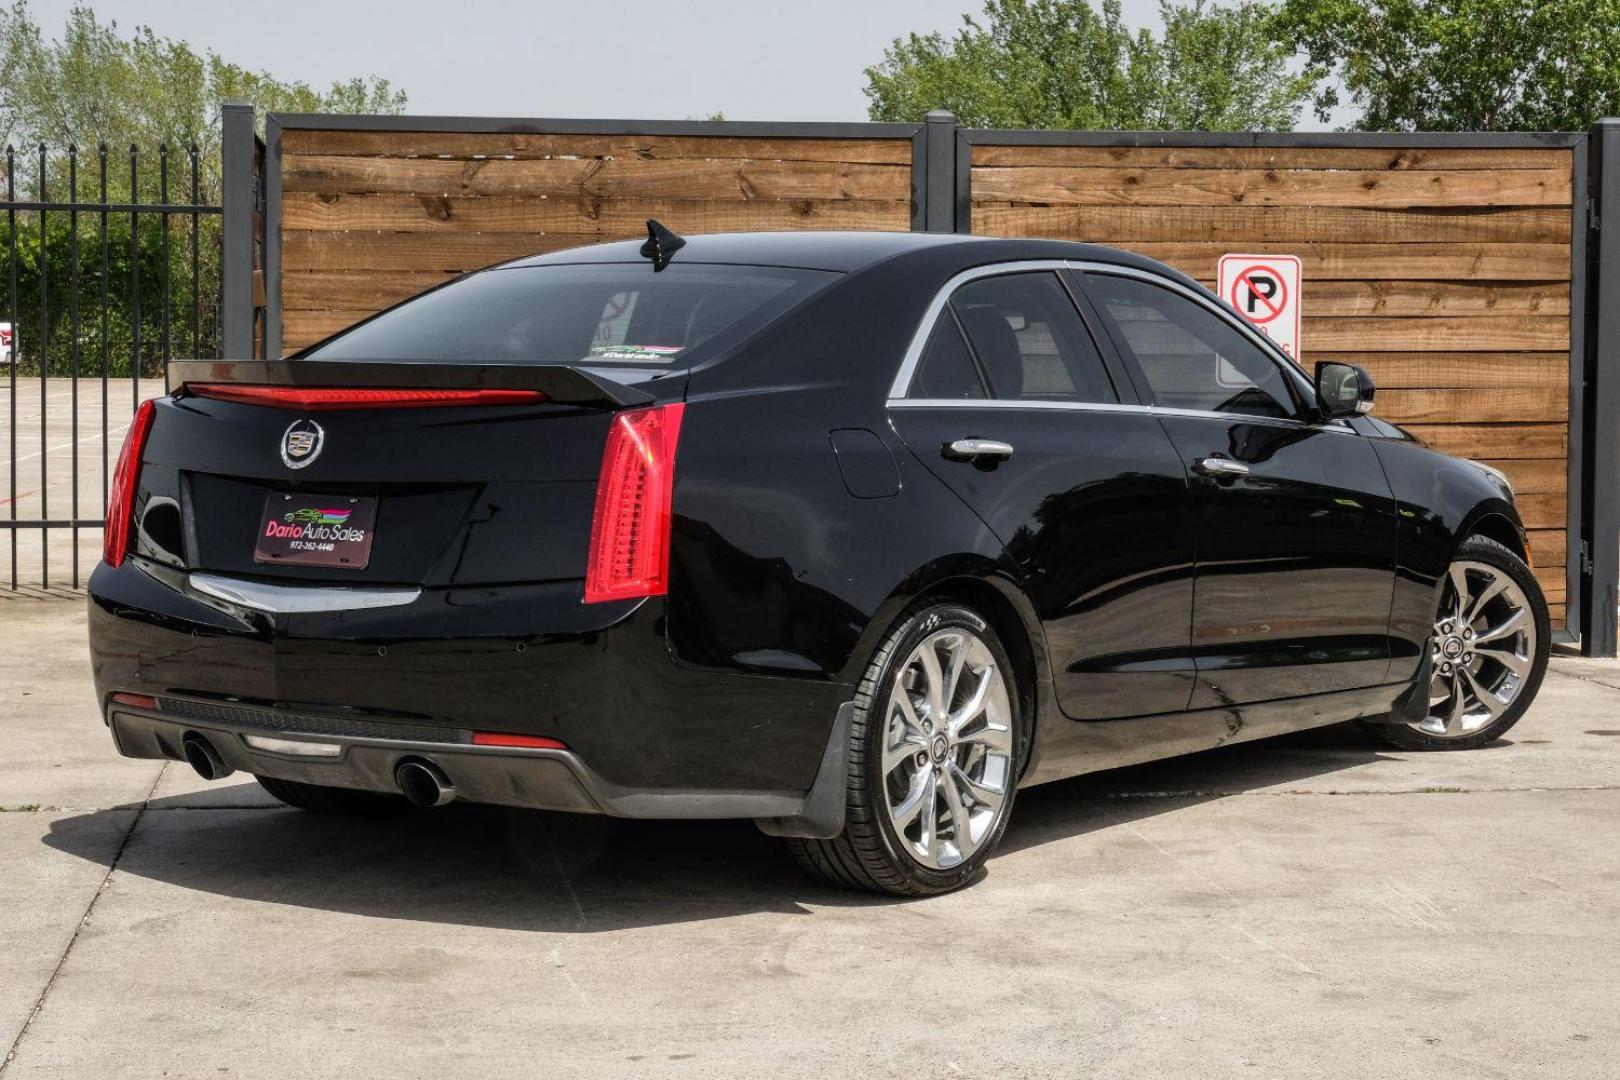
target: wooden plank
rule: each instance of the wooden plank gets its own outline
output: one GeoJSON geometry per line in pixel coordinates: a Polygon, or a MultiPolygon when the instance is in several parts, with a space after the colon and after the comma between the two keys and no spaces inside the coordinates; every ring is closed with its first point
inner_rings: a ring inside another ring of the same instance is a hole
{"type": "Polygon", "coordinates": [[[1529,460],[1491,459],[1482,462],[1506,473],[1518,496],[1546,493],[1564,496],[1567,491],[1567,463],[1561,459],[1529,460]]]}
{"type": "Polygon", "coordinates": [[[568,134],[284,130],[281,136],[282,154],[382,157],[440,157],[468,159],[477,157],[531,159],[562,157],[624,157],[665,160],[714,159],[863,162],[909,165],[912,159],[909,139],[865,139],[568,134]]]}
{"type": "Polygon", "coordinates": [[[1356,349],[1495,352],[1507,350],[1551,351],[1569,348],[1569,320],[1567,316],[1519,316],[1439,317],[1353,317],[1305,318],[1302,325],[1304,348],[1309,351],[1356,349]]]}
{"type": "Polygon", "coordinates": [[[1303,241],[1326,242],[1437,242],[1454,241],[1568,243],[1572,218],[1568,208],[1432,207],[1407,208],[1236,206],[1027,206],[975,204],[971,216],[972,232],[981,235],[1054,238],[1129,247],[1135,242],[1205,240],[1236,245],[1303,241]]]}
{"type": "Polygon", "coordinates": [[[317,311],[288,309],[283,312],[283,354],[302,348],[374,314],[374,310],[352,311],[317,311]]]}
{"type": "Polygon", "coordinates": [[[1377,394],[1377,414],[1396,424],[1530,423],[1568,420],[1568,393],[1560,388],[1472,389],[1412,389],[1390,390],[1377,394]]]}
{"type": "MultiPolygon", "coordinates": [[[[1379,316],[1451,316],[1455,317],[1519,315],[1562,316],[1568,322],[1570,288],[1563,282],[1525,284],[1401,281],[1305,281],[1303,290],[1304,312],[1311,317],[1379,316]]],[[[1216,283],[1211,279],[1205,286],[1213,288],[1216,283]]]]}
{"type": "Polygon", "coordinates": [[[1392,171],[1343,171],[1209,169],[1205,170],[1032,167],[1023,168],[977,167],[972,170],[973,200],[1109,206],[1243,205],[1380,207],[1409,206],[1570,206],[1571,181],[1569,168],[1432,172],[1392,171]]]}
{"type": "Polygon", "coordinates": [[[1456,456],[1483,459],[1511,458],[1520,459],[1556,459],[1562,463],[1567,453],[1567,430],[1564,424],[1513,424],[1449,423],[1403,425],[1413,434],[1438,451],[1456,456]]]}
{"type": "MultiPolygon", "coordinates": [[[[1323,280],[1406,280],[1506,282],[1568,281],[1571,269],[1569,247],[1561,244],[1523,244],[1377,243],[1355,244],[1294,244],[1277,250],[1302,257],[1305,284],[1323,280]]],[[[1215,280],[1219,256],[1232,252],[1231,245],[1206,242],[1157,242],[1132,245],[1132,250],[1167,263],[1200,280],[1215,280]]],[[[1278,245],[1255,244],[1250,253],[1264,254],[1278,245]]]]}
{"type": "Polygon", "coordinates": [[[1528,544],[1535,567],[1538,572],[1556,567],[1561,568],[1566,565],[1567,555],[1565,548],[1566,540],[1565,529],[1527,529],[1528,544]]]}
{"type": "Polygon", "coordinates": [[[1342,350],[1327,356],[1307,337],[1306,350],[1317,359],[1334,359],[1357,364],[1369,370],[1380,394],[1391,389],[1461,388],[1529,388],[1545,390],[1568,389],[1568,354],[1561,352],[1479,353],[1406,352],[1390,353],[1370,353],[1342,350]]]}
{"type": "Polygon", "coordinates": [[[620,238],[645,234],[645,220],[653,216],[680,233],[798,229],[908,230],[910,204],[892,200],[771,200],[627,199],[512,196],[454,196],[389,193],[324,195],[298,191],[283,198],[283,228],[304,230],[467,231],[519,231],[610,234],[620,238]]]}
{"type": "Polygon", "coordinates": [[[1565,496],[1560,493],[1516,493],[1516,505],[1526,529],[1551,528],[1563,528],[1567,523],[1567,512],[1565,496]]]}
{"type": "Polygon", "coordinates": [[[1475,148],[1227,147],[1129,147],[999,146],[976,144],[972,149],[973,166],[1100,168],[1257,169],[1309,169],[1369,171],[1435,170],[1572,169],[1573,152],[1569,149],[1501,148],[1475,148]]]}
{"type": "Polygon", "coordinates": [[[371,232],[339,233],[284,230],[283,235],[283,267],[288,273],[304,269],[439,272],[464,272],[522,256],[593,244],[606,238],[597,236],[564,234],[504,233],[428,234],[371,232]]]}
{"type": "Polygon", "coordinates": [[[724,160],[671,161],[619,159],[476,160],[466,161],[417,158],[371,158],[325,155],[283,157],[283,191],[337,194],[392,192],[424,196],[443,195],[609,196],[618,197],[721,199],[884,199],[908,202],[912,193],[910,166],[836,162],[767,162],[724,160]]]}
{"type": "Polygon", "coordinates": [[[378,310],[452,280],[458,275],[450,272],[374,271],[339,271],[317,270],[284,273],[282,280],[282,298],[284,309],[335,310],[378,310]]]}

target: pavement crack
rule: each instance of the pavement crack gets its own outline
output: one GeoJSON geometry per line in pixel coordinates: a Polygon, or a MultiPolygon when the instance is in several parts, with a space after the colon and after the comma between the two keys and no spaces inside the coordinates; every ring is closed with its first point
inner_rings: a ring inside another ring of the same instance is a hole
{"type": "Polygon", "coordinates": [[[1620,692],[1620,688],[1612,684],[1575,672],[1563,670],[1558,667],[1549,665],[1547,669],[1548,673],[1578,680],[1594,686],[1601,687],[1611,691],[1620,692]]]}
{"type": "Polygon", "coordinates": [[[166,760],[159,769],[150,787],[138,807],[103,877],[91,897],[70,938],[28,1015],[11,1044],[5,1057],[0,1063],[0,1075],[5,1074],[14,1060],[23,1041],[41,1012],[68,958],[88,923],[100,898],[107,888],[121,860],[126,849],[162,779],[169,764],[166,760]]]}

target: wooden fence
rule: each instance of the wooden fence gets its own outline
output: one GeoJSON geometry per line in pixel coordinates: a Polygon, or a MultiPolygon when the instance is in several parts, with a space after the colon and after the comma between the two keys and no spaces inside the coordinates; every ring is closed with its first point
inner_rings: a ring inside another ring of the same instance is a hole
{"type": "Polygon", "coordinates": [[[469,270],[525,254],[641,235],[650,215],[688,233],[743,229],[908,229],[1073,239],[1124,247],[1163,260],[1212,285],[1221,253],[1286,253],[1303,258],[1303,359],[1342,358],[1367,366],[1379,386],[1379,412],[1445,451],[1488,461],[1509,475],[1518,491],[1535,564],[1559,625],[1579,625],[1582,479],[1581,417],[1587,350],[1588,135],[1307,135],[1003,132],[960,129],[943,113],[913,125],[535,121],[272,115],[262,153],[262,262],[249,338],[254,354],[284,355],[379,309],[469,270]]]}
{"type": "Polygon", "coordinates": [[[1302,359],[1341,358],[1367,367],[1379,388],[1378,412],[1446,452],[1484,460],[1507,473],[1515,485],[1539,576],[1559,625],[1565,618],[1572,283],[1575,268],[1576,138],[1510,137],[1471,147],[1454,137],[1372,138],[1345,135],[1268,145],[1255,137],[968,132],[963,142],[968,167],[958,195],[968,230],[977,234],[1063,238],[1123,247],[1162,260],[1213,287],[1222,253],[1295,254],[1304,262],[1302,359]]]}

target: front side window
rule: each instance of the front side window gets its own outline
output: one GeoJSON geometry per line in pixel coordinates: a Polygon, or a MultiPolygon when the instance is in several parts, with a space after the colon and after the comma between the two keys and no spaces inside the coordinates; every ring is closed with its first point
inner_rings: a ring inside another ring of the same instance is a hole
{"type": "Polygon", "coordinates": [[[993,394],[998,399],[1109,403],[1118,401],[1102,359],[1062,283],[1052,272],[1027,272],[977,279],[958,288],[949,301],[993,394]]]}
{"type": "Polygon", "coordinates": [[[1169,289],[1139,279],[1098,273],[1086,274],[1086,288],[1113,321],[1146,380],[1153,403],[1164,407],[1282,418],[1297,417],[1299,406],[1278,363],[1227,321],[1196,302],[1169,289]]]}
{"type": "Polygon", "coordinates": [[[839,276],[833,272],[767,267],[684,264],[677,262],[656,273],[645,263],[515,266],[476,273],[401,305],[307,350],[299,359],[501,364],[519,362],[664,369],[688,366],[691,352],[727,330],[758,328],[839,276]]]}

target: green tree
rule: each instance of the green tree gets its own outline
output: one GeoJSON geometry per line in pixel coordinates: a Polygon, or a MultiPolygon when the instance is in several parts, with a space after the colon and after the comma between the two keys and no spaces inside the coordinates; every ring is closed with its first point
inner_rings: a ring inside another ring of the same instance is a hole
{"type": "MultiPolygon", "coordinates": [[[[14,146],[15,199],[32,200],[45,193],[54,202],[100,199],[102,147],[106,152],[107,198],[113,202],[157,202],[164,192],[160,162],[167,159],[167,201],[217,205],[221,199],[220,103],[245,99],[263,110],[399,113],[406,96],[376,77],[339,82],[324,91],[252,70],[138,26],[127,34],[114,22],[101,22],[88,6],[74,7],[59,38],[47,38],[24,3],[0,4],[0,137],[14,146]],[[67,149],[78,147],[76,192],[70,182],[67,149]],[[131,146],[138,148],[138,176],[131,180],[131,146]],[[196,149],[197,187],[193,193],[190,151],[196,149]],[[49,147],[44,168],[40,168],[39,144],[49,147]]],[[[211,355],[217,339],[220,271],[220,217],[144,214],[134,223],[128,213],[78,212],[41,212],[24,210],[0,219],[0,320],[18,324],[20,372],[82,373],[127,376],[136,364],[149,377],[160,372],[165,326],[173,332],[170,356],[211,355]],[[74,281],[79,285],[77,335],[73,316],[74,281]],[[193,287],[193,242],[198,263],[193,287]]]]}
{"type": "Polygon", "coordinates": [[[1363,130],[1580,130],[1602,116],[1620,113],[1620,0],[1283,0],[1275,24],[1279,32],[1297,43],[1319,83],[1314,96],[1317,114],[1325,121],[1341,103],[1356,106],[1360,116],[1351,126],[1363,130]]]}
{"type": "Polygon", "coordinates": [[[1132,32],[1123,21],[1119,0],[1103,0],[1100,11],[1085,0],[988,0],[982,17],[964,16],[964,26],[952,36],[912,34],[891,44],[880,63],[866,70],[870,117],[877,121],[918,121],[929,109],[946,108],[969,126],[1109,130],[1274,130],[1291,128],[1308,99],[1313,79],[1289,68],[1292,49],[1269,36],[1270,7],[1254,0],[1223,7],[1205,0],[1182,3],[1161,0],[1161,29],[1132,32]]]}

